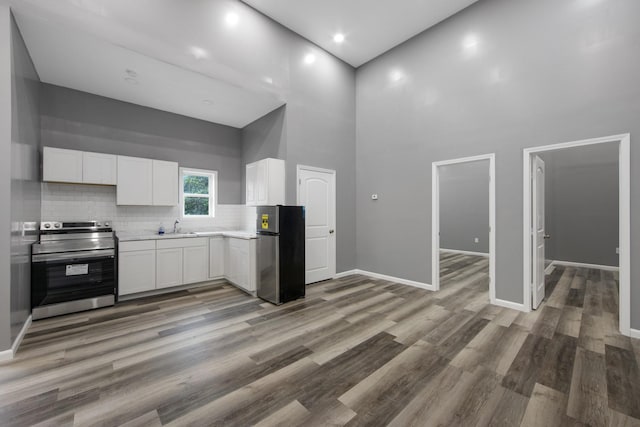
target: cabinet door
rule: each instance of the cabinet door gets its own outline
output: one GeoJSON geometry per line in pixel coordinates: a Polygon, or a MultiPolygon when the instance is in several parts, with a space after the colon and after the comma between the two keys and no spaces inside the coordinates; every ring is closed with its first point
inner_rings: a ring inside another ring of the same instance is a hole
{"type": "Polygon", "coordinates": [[[214,237],[209,239],[209,279],[218,278],[224,276],[225,272],[225,252],[224,237],[214,237]]]}
{"type": "Polygon", "coordinates": [[[183,283],[183,248],[172,248],[170,249],[158,249],[156,252],[156,286],[158,289],[182,285],[183,283]]]}
{"type": "Polygon", "coordinates": [[[82,183],[83,167],[83,152],[74,150],[61,149],[49,147],[43,147],[43,181],[74,183],[82,183]]]}
{"type": "Polygon", "coordinates": [[[144,251],[120,252],[118,260],[118,271],[119,281],[118,285],[119,295],[124,295],[153,290],[155,289],[156,275],[156,250],[146,250],[144,251]]]}
{"type": "Polygon", "coordinates": [[[256,205],[265,205],[269,204],[268,195],[268,185],[269,181],[268,172],[268,164],[266,159],[261,161],[257,162],[256,180],[255,199],[256,205]]]}
{"type": "Polygon", "coordinates": [[[114,155],[89,152],[83,152],[83,183],[90,184],[116,185],[117,157],[114,155]]]}
{"type": "Polygon", "coordinates": [[[184,284],[194,283],[206,281],[208,277],[208,250],[207,246],[200,246],[196,247],[184,247],[183,252],[184,267],[183,274],[183,280],[184,284]]]}
{"type": "Polygon", "coordinates": [[[229,270],[227,274],[228,280],[240,287],[247,289],[249,288],[249,275],[248,271],[249,267],[248,250],[248,241],[242,239],[228,238],[228,266],[229,270]]]}
{"type": "Polygon", "coordinates": [[[266,159],[268,180],[267,187],[267,196],[266,205],[285,205],[285,161],[280,159],[270,159],[266,159]]]}
{"type": "Polygon", "coordinates": [[[153,163],[151,159],[140,158],[121,156],[117,156],[117,205],[143,205],[148,206],[152,205],[153,197],[153,163]]]}
{"type": "Polygon", "coordinates": [[[247,165],[246,166],[246,204],[251,206],[256,205],[256,195],[257,175],[258,167],[257,163],[252,163],[247,165]]]}
{"type": "Polygon", "coordinates": [[[160,206],[178,206],[178,190],[179,186],[178,167],[178,163],[158,160],[153,160],[153,205],[160,206]]]}

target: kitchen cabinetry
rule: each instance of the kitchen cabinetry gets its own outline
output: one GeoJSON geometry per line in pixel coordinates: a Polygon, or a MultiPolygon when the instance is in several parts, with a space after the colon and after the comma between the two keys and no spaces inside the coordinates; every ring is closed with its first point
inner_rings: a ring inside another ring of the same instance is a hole
{"type": "Polygon", "coordinates": [[[49,147],[43,147],[43,181],[71,183],[83,183],[83,151],[61,149],[49,147]]]}
{"type": "Polygon", "coordinates": [[[153,161],[150,159],[122,156],[117,156],[117,186],[116,205],[152,205],[153,199],[153,161]]]}
{"type": "Polygon", "coordinates": [[[149,206],[153,205],[164,206],[176,206],[178,202],[178,163],[141,158],[122,156],[117,156],[117,205],[140,205],[149,206]]]}
{"type": "Polygon", "coordinates": [[[184,284],[196,283],[206,281],[208,277],[208,269],[209,265],[208,260],[208,248],[206,240],[203,245],[186,247],[183,249],[184,271],[183,280],[184,284]]]}
{"type": "Polygon", "coordinates": [[[249,292],[255,293],[256,289],[256,239],[249,240],[237,238],[226,238],[225,275],[227,280],[249,292]]]}
{"type": "Polygon", "coordinates": [[[225,239],[221,236],[209,238],[209,278],[212,279],[223,277],[225,273],[225,239]]]}
{"type": "Polygon", "coordinates": [[[175,162],[153,160],[152,197],[153,206],[174,206],[178,205],[178,191],[179,185],[178,164],[175,162]]]}
{"type": "Polygon", "coordinates": [[[285,203],[285,164],[284,160],[268,158],[252,163],[246,165],[246,204],[254,206],[261,205],[276,205],[285,203]]]}
{"type": "Polygon", "coordinates": [[[43,181],[48,182],[58,182],[82,184],[91,184],[112,185],[116,185],[116,160],[117,156],[108,154],[44,147],[43,150],[43,181]]]}
{"type": "Polygon", "coordinates": [[[123,242],[119,244],[118,267],[118,292],[120,296],[125,295],[148,291],[152,290],[156,288],[156,256],[155,241],[137,241],[133,242],[123,242]]]}
{"type": "Polygon", "coordinates": [[[178,286],[183,284],[183,248],[172,248],[162,249],[158,248],[156,252],[156,288],[160,289],[169,287],[178,286]]]}
{"type": "Polygon", "coordinates": [[[83,167],[82,178],[82,182],[87,184],[116,185],[117,176],[117,156],[108,154],[88,152],[82,152],[82,161],[83,167]]]}
{"type": "Polygon", "coordinates": [[[212,279],[226,278],[230,282],[247,292],[256,295],[256,239],[217,236],[208,237],[169,238],[157,240],[131,241],[121,242],[119,246],[119,295],[126,295],[206,281],[212,279]]]}

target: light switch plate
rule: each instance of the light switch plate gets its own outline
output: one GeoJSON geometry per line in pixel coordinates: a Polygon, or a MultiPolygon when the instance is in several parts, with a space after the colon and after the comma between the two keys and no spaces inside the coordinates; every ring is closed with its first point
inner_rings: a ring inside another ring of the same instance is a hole
{"type": "Polygon", "coordinates": [[[475,237],[477,238],[474,238],[474,242],[477,243],[479,243],[479,238],[475,237]]]}

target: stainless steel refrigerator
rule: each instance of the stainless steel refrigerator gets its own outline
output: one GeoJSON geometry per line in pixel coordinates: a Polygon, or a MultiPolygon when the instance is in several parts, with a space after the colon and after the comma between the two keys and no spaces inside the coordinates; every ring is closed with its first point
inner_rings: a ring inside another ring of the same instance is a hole
{"type": "Polygon", "coordinates": [[[260,298],[279,305],[305,296],[305,228],[304,207],[300,206],[257,206],[257,263],[258,267],[257,282],[257,294],[260,298]]]}

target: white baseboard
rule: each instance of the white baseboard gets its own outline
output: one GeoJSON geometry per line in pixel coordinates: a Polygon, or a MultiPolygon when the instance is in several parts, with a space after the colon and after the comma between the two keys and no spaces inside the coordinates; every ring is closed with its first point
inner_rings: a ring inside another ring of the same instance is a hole
{"type": "Polygon", "coordinates": [[[378,279],[386,280],[394,282],[401,284],[419,288],[431,291],[435,291],[435,287],[433,285],[425,283],[410,280],[367,271],[356,269],[348,272],[340,273],[347,275],[346,273],[353,274],[359,274],[367,276],[378,279]]]}
{"type": "Polygon", "coordinates": [[[497,298],[492,301],[492,304],[499,306],[516,310],[525,312],[529,312],[522,303],[515,303],[510,301],[498,299],[497,298]]]}
{"type": "Polygon", "coordinates": [[[553,261],[545,268],[544,272],[546,276],[551,273],[552,273],[555,268],[553,261]]]}
{"type": "Polygon", "coordinates": [[[479,256],[489,258],[490,254],[489,253],[477,252],[461,250],[450,249],[440,248],[440,252],[453,253],[457,254],[475,256],[479,256]]]}
{"type": "Polygon", "coordinates": [[[0,361],[10,360],[13,359],[32,322],[32,317],[33,316],[29,315],[19,333],[13,343],[11,349],[0,352],[0,361]]]}
{"type": "Polygon", "coordinates": [[[357,269],[353,269],[351,270],[345,271],[338,273],[332,277],[335,279],[337,279],[352,275],[359,274],[357,269]]]}
{"type": "Polygon", "coordinates": [[[629,331],[629,335],[631,338],[640,339],[640,330],[631,328],[629,331]]]}
{"type": "Polygon", "coordinates": [[[560,265],[568,267],[585,268],[597,269],[609,271],[619,271],[619,266],[612,266],[593,264],[575,262],[565,261],[554,260],[551,265],[560,265]]]}

